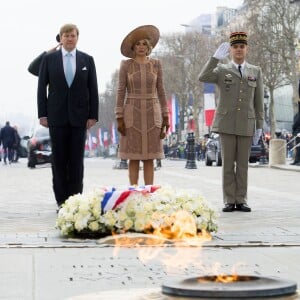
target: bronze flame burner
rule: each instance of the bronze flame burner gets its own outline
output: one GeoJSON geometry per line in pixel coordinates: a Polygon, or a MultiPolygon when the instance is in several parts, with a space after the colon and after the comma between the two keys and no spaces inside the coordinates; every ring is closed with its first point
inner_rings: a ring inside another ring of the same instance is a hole
{"type": "Polygon", "coordinates": [[[297,284],[293,281],[272,277],[247,276],[243,275],[236,275],[233,281],[233,275],[217,276],[204,276],[184,279],[177,281],[171,281],[168,283],[162,285],[162,293],[166,295],[189,297],[216,298],[240,298],[263,297],[271,297],[287,295],[291,295],[295,293],[297,289],[297,284]],[[228,282],[219,281],[218,278],[224,279],[228,278],[228,282]]]}

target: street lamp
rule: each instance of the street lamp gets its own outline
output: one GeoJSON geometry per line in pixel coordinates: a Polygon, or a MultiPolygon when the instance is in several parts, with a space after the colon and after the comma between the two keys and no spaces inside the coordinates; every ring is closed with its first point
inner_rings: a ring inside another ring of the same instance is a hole
{"type": "Polygon", "coordinates": [[[269,121],[270,121],[269,118],[269,95],[267,90],[265,87],[264,92],[264,105],[265,117],[265,121],[268,128],[269,131],[269,124],[270,126],[269,121]]]}

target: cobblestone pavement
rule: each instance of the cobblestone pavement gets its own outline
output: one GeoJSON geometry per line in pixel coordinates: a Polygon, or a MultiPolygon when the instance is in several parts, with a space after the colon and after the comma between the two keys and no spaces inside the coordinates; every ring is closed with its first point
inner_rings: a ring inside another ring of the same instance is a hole
{"type": "MultiPolygon", "coordinates": [[[[197,162],[197,169],[187,169],[185,161],[163,160],[161,169],[155,172],[155,183],[166,184],[187,189],[196,189],[220,212],[219,221],[219,230],[213,237],[212,241],[204,244],[202,248],[198,247],[175,247],[171,245],[163,247],[114,247],[114,242],[106,240],[90,240],[66,239],[55,229],[56,207],[51,185],[51,168],[47,165],[28,170],[24,159],[18,163],[0,167],[1,200],[0,205],[0,299],[75,299],[81,295],[81,299],[120,299],[119,291],[128,290],[127,296],[141,294],[135,289],[150,289],[159,290],[162,283],[171,278],[189,277],[213,272],[217,268],[223,273],[231,273],[234,268],[240,274],[251,274],[259,276],[272,276],[291,279],[300,285],[300,224],[299,167],[286,165],[273,168],[263,165],[252,165],[249,169],[249,204],[252,208],[252,213],[222,213],[221,168],[216,166],[208,167],[202,162],[197,162]]],[[[85,160],[85,192],[99,185],[127,186],[127,170],[120,170],[112,168],[117,162],[111,159],[91,158],[85,160]]],[[[170,299],[156,294],[156,298],[152,295],[133,299],[170,299]]],[[[299,299],[297,294],[286,299],[299,299]]]]}

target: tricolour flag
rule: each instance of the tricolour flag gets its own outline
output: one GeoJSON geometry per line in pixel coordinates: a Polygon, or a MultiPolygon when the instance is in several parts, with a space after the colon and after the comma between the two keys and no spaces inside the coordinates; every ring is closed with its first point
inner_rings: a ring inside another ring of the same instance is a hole
{"type": "Polygon", "coordinates": [[[100,126],[98,129],[98,140],[99,146],[103,147],[101,146],[103,146],[102,133],[100,126]]]}
{"type": "Polygon", "coordinates": [[[195,130],[195,120],[194,119],[190,119],[188,122],[188,128],[189,132],[194,132],[195,130]]]}
{"type": "Polygon", "coordinates": [[[211,126],[212,124],[215,112],[215,106],[216,108],[215,101],[215,94],[211,93],[206,93],[208,94],[204,94],[204,106],[205,118],[205,122],[206,126],[211,126]]]}
{"type": "Polygon", "coordinates": [[[85,150],[88,151],[89,151],[89,147],[88,138],[87,136],[85,143],[85,150]]]}
{"type": "Polygon", "coordinates": [[[94,136],[91,137],[92,141],[92,149],[96,149],[97,147],[97,138],[94,136]]]}
{"type": "Polygon", "coordinates": [[[210,94],[215,93],[215,84],[211,83],[204,83],[204,94],[210,94]]]}
{"type": "Polygon", "coordinates": [[[113,188],[107,188],[107,189],[103,197],[101,204],[101,211],[104,213],[110,210],[116,209],[118,206],[125,202],[128,197],[133,193],[152,193],[156,191],[156,190],[160,188],[160,186],[148,185],[144,186],[138,187],[132,187],[128,188],[130,189],[117,191],[116,188],[112,187],[113,188]]]}
{"type": "Polygon", "coordinates": [[[92,144],[93,144],[92,140],[92,136],[90,130],[88,133],[88,144],[89,150],[92,150],[92,144]]]}
{"type": "Polygon", "coordinates": [[[173,133],[177,132],[176,131],[176,125],[178,125],[179,121],[179,107],[178,102],[174,94],[173,94],[171,98],[168,102],[169,113],[170,127],[170,131],[173,133]]]}
{"type": "Polygon", "coordinates": [[[111,128],[111,140],[112,144],[117,144],[117,136],[116,131],[115,122],[113,122],[111,128]]]}
{"type": "Polygon", "coordinates": [[[109,144],[108,141],[108,132],[106,131],[104,131],[103,136],[103,144],[105,148],[107,148],[109,144]]]}

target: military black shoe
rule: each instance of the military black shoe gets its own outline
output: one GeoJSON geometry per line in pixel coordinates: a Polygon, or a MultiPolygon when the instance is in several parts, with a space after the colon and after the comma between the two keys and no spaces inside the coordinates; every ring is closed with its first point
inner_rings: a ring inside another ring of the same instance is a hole
{"type": "Polygon", "coordinates": [[[242,204],[236,204],[236,210],[239,211],[247,212],[251,212],[251,208],[245,203],[240,203],[242,204]]]}
{"type": "Polygon", "coordinates": [[[225,207],[221,210],[224,212],[230,212],[234,211],[235,207],[235,204],[225,204],[225,207]]]}

